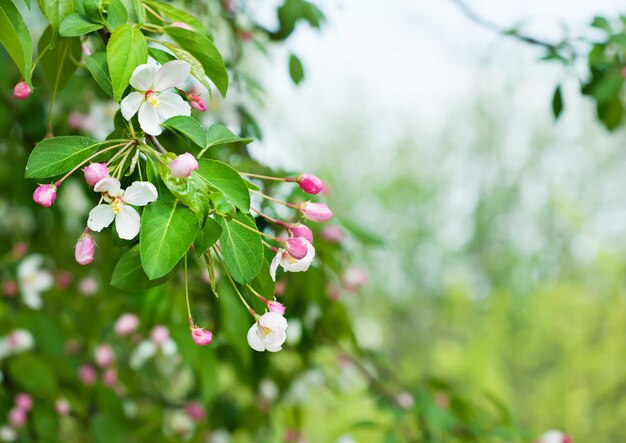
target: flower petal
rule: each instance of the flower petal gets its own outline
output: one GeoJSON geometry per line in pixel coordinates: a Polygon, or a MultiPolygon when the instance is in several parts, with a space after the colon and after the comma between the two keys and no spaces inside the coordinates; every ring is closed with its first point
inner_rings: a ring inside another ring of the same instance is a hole
{"type": "Polygon", "coordinates": [[[128,122],[131,118],[135,115],[139,109],[145,98],[144,94],[137,92],[132,92],[122,100],[120,104],[120,110],[123,116],[128,122]]]}
{"type": "Polygon", "coordinates": [[[112,196],[118,196],[121,189],[121,185],[118,179],[114,178],[108,177],[97,182],[94,187],[94,191],[103,193],[105,192],[112,196]]]}
{"type": "Polygon", "coordinates": [[[275,257],[273,259],[270,266],[270,275],[273,281],[276,281],[276,272],[278,267],[281,260],[283,251],[279,250],[275,257]]]}
{"type": "Polygon", "coordinates": [[[185,81],[189,76],[191,68],[190,64],[184,61],[179,60],[175,60],[166,63],[163,65],[156,71],[154,79],[154,90],[160,92],[171,88],[185,81]]]}
{"type": "Polygon", "coordinates": [[[307,254],[302,259],[298,260],[283,259],[280,263],[284,270],[288,272],[302,272],[307,271],[311,264],[315,256],[315,249],[311,243],[307,239],[302,238],[307,248],[307,254]]]}
{"type": "Polygon", "coordinates": [[[247,334],[247,340],[250,347],[255,350],[261,352],[265,351],[265,347],[258,334],[258,327],[256,321],[250,328],[247,334]]]}
{"type": "Polygon", "coordinates": [[[158,112],[162,119],[166,120],[172,117],[181,115],[186,116],[191,116],[191,106],[177,94],[168,92],[164,92],[159,94],[160,107],[158,108],[158,112]]]}
{"type": "Polygon", "coordinates": [[[271,330],[276,330],[280,329],[282,330],[286,329],[288,325],[287,321],[284,316],[276,312],[269,311],[269,312],[264,313],[258,321],[260,326],[267,328],[271,330]]]}
{"type": "Polygon", "coordinates": [[[22,299],[25,305],[30,308],[36,310],[41,309],[43,303],[42,302],[41,293],[34,291],[27,292],[22,292],[22,299]]]}
{"type": "Polygon", "coordinates": [[[155,74],[158,67],[153,65],[148,64],[144,64],[139,66],[134,70],[130,80],[130,85],[134,88],[140,91],[147,91],[153,88],[153,85],[155,81],[155,74]]]}
{"type": "Polygon", "coordinates": [[[110,225],[115,217],[114,213],[111,206],[107,204],[95,206],[90,212],[88,218],[87,225],[92,231],[99,232],[110,225]]]}
{"type": "Polygon", "coordinates": [[[19,265],[17,271],[19,280],[24,280],[33,273],[37,272],[43,261],[43,257],[38,254],[31,254],[22,260],[19,265]]]}
{"type": "Polygon", "coordinates": [[[134,183],[126,189],[123,198],[124,202],[136,206],[143,206],[156,200],[158,196],[156,187],[150,182],[139,181],[134,183]]]}
{"type": "Polygon", "coordinates": [[[140,227],[140,217],[137,211],[133,208],[131,206],[123,205],[120,212],[115,216],[115,224],[119,237],[126,240],[132,240],[139,233],[140,227]]]}
{"type": "Polygon", "coordinates": [[[141,128],[147,134],[156,136],[162,134],[162,129],[160,125],[162,121],[156,108],[149,104],[150,103],[145,102],[140,106],[138,117],[141,128]]]}

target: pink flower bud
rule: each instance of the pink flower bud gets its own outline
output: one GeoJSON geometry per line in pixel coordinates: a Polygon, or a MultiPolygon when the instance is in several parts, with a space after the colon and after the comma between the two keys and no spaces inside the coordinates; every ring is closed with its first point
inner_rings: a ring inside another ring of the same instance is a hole
{"type": "Polygon", "coordinates": [[[201,112],[205,112],[207,109],[207,105],[205,101],[198,95],[194,93],[190,93],[188,96],[189,103],[191,107],[201,112]]]}
{"type": "Polygon", "coordinates": [[[33,198],[34,201],[44,207],[50,207],[54,202],[56,198],[56,193],[57,187],[54,185],[41,185],[34,191],[33,198]]]}
{"type": "Polygon", "coordinates": [[[320,203],[315,203],[307,202],[300,205],[299,209],[307,219],[316,222],[324,222],[329,220],[332,218],[333,214],[326,204],[320,203]]]}
{"type": "Polygon", "coordinates": [[[284,282],[282,281],[278,281],[280,282],[276,282],[275,289],[275,294],[276,296],[280,296],[283,295],[284,292],[286,287],[284,282]]]}
{"type": "Polygon", "coordinates": [[[334,284],[329,284],[326,289],[326,291],[327,295],[330,300],[335,301],[339,300],[341,296],[341,294],[340,290],[338,286],[334,284]]]}
{"type": "Polygon", "coordinates": [[[573,437],[572,437],[568,435],[564,435],[563,438],[563,442],[561,443],[574,443],[573,437]]]}
{"type": "Polygon", "coordinates": [[[169,337],[169,332],[168,328],[162,325],[156,325],[151,331],[150,336],[155,345],[163,345],[168,341],[169,337]]]}
{"type": "Polygon", "coordinates": [[[240,30],[238,33],[239,36],[242,41],[246,42],[250,41],[254,38],[254,34],[251,30],[245,29],[247,30],[240,30]]]}
{"type": "Polygon", "coordinates": [[[85,296],[91,296],[95,294],[99,290],[99,286],[98,282],[95,278],[91,276],[87,276],[80,280],[78,284],[78,289],[81,294],[85,296]]]}
{"type": "Polygon", "coordinates": [[[200,346],[205,346],[212,343],[212,332],[203,328],[197,327],[193,327],[191,333],[192,338],[195,343],[200,346]]]}
{"type": "Polygon", "coordinates": [[[18,259],[24,256],[28,251],[28,245],[24,242],[18,242],[13,245],[12,254],[18,259]]]}
{"type": "Polygon", "coordinates": [[[268,301],[267,305],[270,312],[275,312],[284,315],[286,308],[282,303],[275,301],[268,301]]]}
{"type": "Polygon", "coordinates": [[[64,290],[68,288],[72,282],[73,280],[73,275],[71,272],[67,271],[60,271],[56,277],[56,284],[58,289],[60,290],[64,290]]]}
{"type": "Polygon", "coordinates": [[[14,98],[19,100],[23,100],[27,98],[31,95],[31,90],[27,83],[23,81],[15,85],[13,92],[13,96],[14,98]]]}
{"type": "Polygon", "coordinates": [[[289,232],[295,237],[302,237],[309,241],[309,242],[313,243],[313,234],[310,228],[303,224],[298,224],[290,227],[289,228],[289,232]]]}
{"type": "Polygon", "coordinates": [[[171,173],[174,177],[181,178],[188,178],[194,170],[198,170],[198,162],[192,154],[188,153],[183,153],[185,154],[180,155],[175,159],[171,162],[169,168],[171,173]]]}
{"type": "Polygon", "coordinates": [[[101,345],[97,346],[94,352],[94,358],[97,365],[104,368],[109,366],[113,364],[115,360],[115,355],[111,347],[105,343],[101,345]]]}
{"type": "Polygon", "coordinates": [[[58,416],[66,416],[69,414],[70,410],[70,406],[69,402],[65,399],[61,398],[62,399],[58,399],[55,403],[55,410],[58,416]]]}
{"type": "Polygon", "coordinates": [[[406,410],[410,409],[414,406],[415,402],[414,398],[409,392],[403,391],[405,392],[402,392],[396,396],[396,402],[401,408],[406,410]]]}
{"type": "Polygon", "coordinates": [[[10,297],[17,295],[19,289],[18,286],[17,282],[13,280],[10,280],[3,282],[2,286],[4,295],[10,297]]]}
{"type": "Polygon", "coordinates": [[[206,416],[206,413],[203,406],[197,402],[189,402],[185,407],[185,411],[188,416],[193,420],[197,422],[201,422],[205,420],[206,416]]]}
{"type": "Polygon", "coordinates": [[[93,237],[85,232],[79,239],[75,247],[75,259],[78,264],[82,265],[86,265],[92,262],[94,258],[95,247],[95,243],[93,237]]]}
{"type": "Polygon", "coordinates": [[[110,388],[113,387],[117,384],[118,380],[118,373],[116,369],[114,368],[107,368],[104,373],[102,377],[102,383],[106,386],[110,388]]]}
{"type": "Polygon", "coordinates": [[[299,237],[292,237],[287,240],[286,243],[288,253],[294,258],[298,260],[302,259],[307,255],[308,251],[307,245],[303,239],[299,237]]]}
{"type": "Polygon", "coordinates": [[[344,285],[346,289],[352,292],[356,292],[362,287],[366,286],[369,282],[369,276],[368,272],[364,269],[354,266],[347,269],[342,279],[344,285]]]}
{"type": "Polygon", "coordinates": [[[139,319],[136,314],[130,313],[125,313],[117,320],[114,326],[114,330],[117,335],[122,336],[127,336],[131,334],[136,330],[139,325],[139,319]]]}
{"type": "Polygon", "coordinates": [[[14,427],[21,427],[25,425],[27,421],[27,411],[18,407],[14,407],[9,411],[8,418],[10,424],[14,427]]]}
{"type": "Polygon", "coordinates": [[[95,368],[90,365],[86,364],[79,367],[78,374],[80,380],[83,384],[88,386],[93,385],[96,381],[97,377],[97,373],[95,368]]]}
{"type": "Polygon", "coordinates": [[[310,194],[317,194],[322,191],[323,187],[323,181],[316,176],[311,174],[306,173],[301,175],[296,179],[300,187],[306,192],[310,194]]]}
{"type": "Polygon", "coordinates": [[[105,178],[109,177],[109,171],[106,163],[92,163],[84,168],[83,169],[84,176],[86,181],[89,186],[94,186],[101,180],[105,178]]]}
{"type": "Polygon", "coordinates": [[[25,393],[19,393],[15,398],[15,406],[26,411],[30,411],[32,409],[33,405],[33,400],[31,396],[29,394],[25,393]]]}
{"type": "Polygon", "coordinates": [[[194,29],[189,25],[187,23],[181,22],[174,22],[169,26],[185,29],[191,31],[194,29]]]}
{"type": "Polygon", "coordinates": [[[343,240],[345,236],[344,231],[340,227],[336,226],[326,226],[321,230],[321,235],[324,240],[330,243],[339,243],[343,240]]]}

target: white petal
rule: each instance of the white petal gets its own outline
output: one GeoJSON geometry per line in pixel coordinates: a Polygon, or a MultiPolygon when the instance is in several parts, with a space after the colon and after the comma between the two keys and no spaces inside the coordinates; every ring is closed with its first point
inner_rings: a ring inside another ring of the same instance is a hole
{"type": "Polygon", "coordinates": [[[155,79],[155,75],[157,68],[156,66],[148,64],[144,64],[139,66],[134,70],[130,80],[130,85],[134,88],[140,91],[147,91],[153,88],[153,86],[155,79]]]}
{"type": "Polygon", "coordinates": [[[87,225],[92,231],[99,232],[110,225],[115,217],[114,213],[111,206],[106,204],[95,206],[92,210],[91,210],[88,217],[87,225]]]}
{"type": "Polygon", "coordinates": [[[250,347],[255,350],[261,352],[265,351],[265,348],[258,334],[258,327],[255,322],[250,328],[247,334],[247,340],[250,347]]]}
{"type": "Polygon", "coordinates": [[[134,183],[125,190],[123,198],[124,202],[136,206],[143,206],[156,200],[158,196],[157,189],[152,183],[148,182],[139,181],[134,183]]]}
{"type": "Polygon", "coordinates": [[[158,112],[162,119],[166,120],[172,117],[181,115],[186,116],[191,116],[191,107],[180,95],[168,92],[164,92],[159,94],[160,107],[158,108],[158,112]]]}
{"type": "Polygon", "coordinates": [[[42,302],[41,296],[39,292],[32,291],[28,292],[22,292],[22,298],[26,306],[32,309],[36,310],[41,309],[43,303],[42,302]]]}
{"type": "Polygon", "coordinates": [[[160,125],[162,121],[156,108],[149,104],[150,103],[145,102],[140,106],[138,118],[141,128],[147,134],[156,136],[162,134],[162,129],[160,125]]]}
{"type": "Polygon", "coordinates": [[[140,227],[140,217],[137,211],[133,208],[131,206],[123,205],[120,212],[116,215],[115,219],[116,223],[115,224],[119,237],[126,240],[131,240],[139,233],[140,227]]]}
{"type": "Polygon", "coordinates": [[[283,251],[284,250],[279,250],[277,254],[272,261],[270,267],[270,274],[273,281],[276,281],[276,273],[277,269],[282,257],[283,251]]]}
{"type": "Polygon", "coordinates": [[[132,92],[122,100],[120,104],[120,109],[123,116],[126,120],[130,120],[138,111],[145,98],[144,94],[137,92],[132,92]]]}
{"type": "Polygon", "coordinates": [[[177,85],[185,81],[189,76],[191,68],[188,62],[179,60],[176,60],[165,63],[156,71],[154,79],[154,91],[164,91],[177,85]]]}
{"type": "Polygon", "coordinates": [[[98,181],[94,187],[94,191],[103,193],[105,192],[112,196],[116,196],[119,195],[121,189],[121,185],[118,179],[109,177],[98,181]]]}
{"type": "Polygon", "coordinates": [[[282,330],[286,329],[288,325],[286,320],[284,316],[276,312],[269,311],[262,315],[258,321],[261,326],[267,328],[271,330],[281,329],[282,330]]]}
{"type": "Polygon", "coordinates": [[[54,277],[49,271],[41,270],[33,274],[29,282],[29,289],[35,291],[39,292],[48,290],[53,286],[54,282],[54,277]]]}
{"type": "Polygon", "coordinates": [[[20,263],[17,270],[19,280],[22,280],[26,278],[36,271],[41,266],[43,259],[42,255],[35,254],[31,254],[23,259],[20,263]]]}

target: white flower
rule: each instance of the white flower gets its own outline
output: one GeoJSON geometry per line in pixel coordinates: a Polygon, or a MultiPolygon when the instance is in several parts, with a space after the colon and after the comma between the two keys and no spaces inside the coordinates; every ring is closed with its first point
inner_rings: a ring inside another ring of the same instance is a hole
{"type": "Polygon", "coordinates": [[[303,238],[300,238],[302,242],[306,245],[307,251],[306,255],[299,260],[290,255],[285,249],[279,249],[270,266],[270,274],[273,280],[276,281],[276,271],[279,265],[287,272],[303,272],[308,270],[315,256],[315,249],[309,241],[303,238]]]}
{"type": "Polygon", "coordinates": [[[247,337],[248,343],[250,347],[257,351],[262,352],[266,350],[270,352],[277,352],[281,350],[286,338],[287,320],[281,314],[274,312],[266,312],[252,325],[248,332],[247,337]]]}
{"type": "Polygon", "coordinates": [[[32,335],[28,330],[22,329],[13,330],[9,335],[0,338],[0,359],[4,358],[8,356],[29,350],[34,347],[34,339],[32,335]]]}
{"type": "Polygon", "coordinates": [[[151,135],[160,135],[162,131],[161,123],[169,118],[180,115],[188,116],[192,113],[189,104],[176,93],[165,91],[185,81],[190,73],[190,66],[186,61],[174,60],[160,66],[145,64],[139,66],[134,70],[129,84],[139,92],[133,92],[123,99],[120,105],[121,112],[125,119],[129,120],[139,111],[138,118],[142,130],[151,135]]]}
{"type": "Polygon", "coordinates": [[[43,261],[43,257],[39,255],[28,255],[19,265],[17,271],[19,285],[23,301],[30,309],[39,309],[42,307],[41,292],[48,290],[53,286],[54,280],[53,276],[49,271],[39,269],[43,261]]]}
{"type": "Polygon", "coordinates": [[[140,227],[140,217],[137,211],[129,205],[144,206],[156,200],[158,196],[157,191],[154,185],[148,182],[134,182],[125,191],[121,189],[119,180],[112,178],[107,178],[99,181],[95,186],[94,190],[103,194],[104,200],[111,204],[102,204],[95,207],[90,211],[88,219],[87,226],[92,230],[98,232],[107,227],[115,220],[115,226],[120,238],[128,240],[132,239],[139,233],[140,227]]]}
{"type": "Polygon", "coordinates": [[[543,434],[540,440],[540,443],[565,443],[572,442],[570,438],[562,432],[557,430],[549,430],[543,434]]]}

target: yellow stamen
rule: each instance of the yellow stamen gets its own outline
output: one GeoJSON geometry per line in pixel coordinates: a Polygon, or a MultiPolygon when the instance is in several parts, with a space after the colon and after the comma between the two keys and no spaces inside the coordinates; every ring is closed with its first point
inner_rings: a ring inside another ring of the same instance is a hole
{"type": "Polygon", "coordinates": [[[160,108],[160,101],[157,95],[151,91],[149,91],[146,95],[146,101],[152,106],[156,108],[160,108]]]}
{"type": "Polygon", "coordinates": [[[119,214],[121,211],[123,204],[122,200],[119,198],[115,198],[111,204],[112,209],[114,213],[115,214],[119,214]]]}

